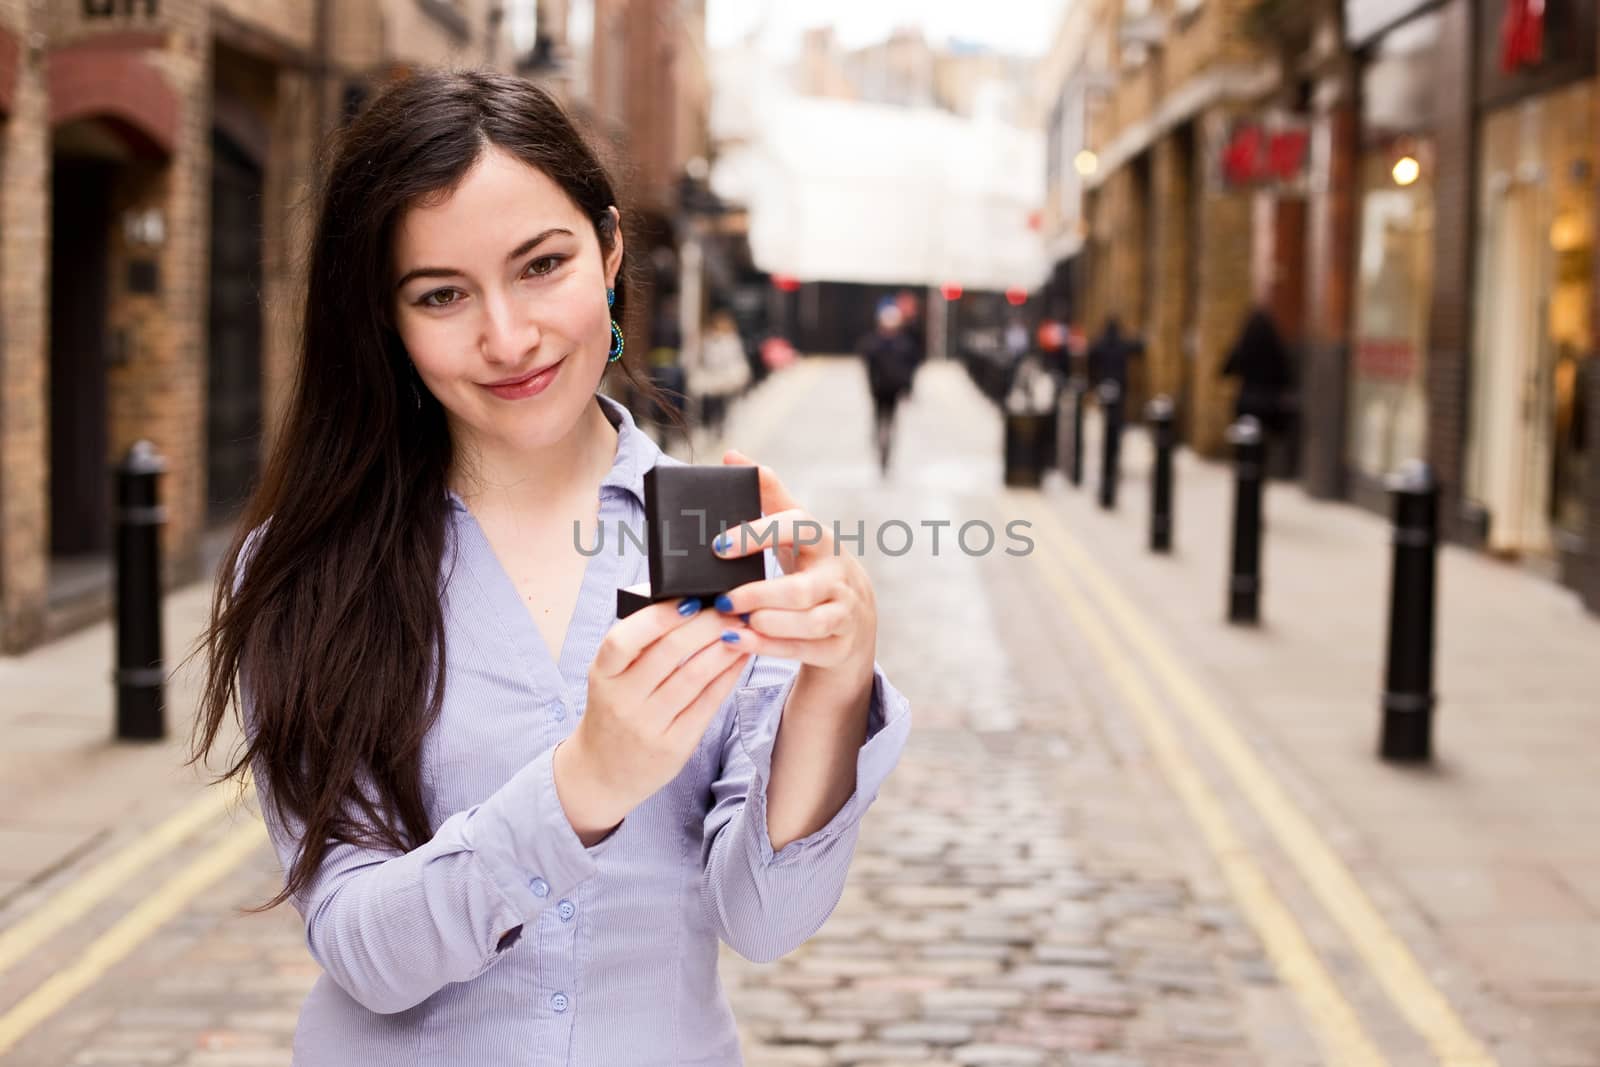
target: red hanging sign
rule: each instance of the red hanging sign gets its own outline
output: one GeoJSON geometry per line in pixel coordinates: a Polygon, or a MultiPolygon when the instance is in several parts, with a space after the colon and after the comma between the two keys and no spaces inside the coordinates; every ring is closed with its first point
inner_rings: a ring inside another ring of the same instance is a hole
{"type": "Polygon", "coordinates": [[[1230,185],[1243,186],[1274,182],[1293,183],[1304,175],[1308,159],[1309,136],[1306,128],[1293,126],[1281,129],[1270,130],[1257,123],[1241,122],[1234,127],[1222,149],[1220,162],[1223,179],[1230,185]]]}
{"type": "Polygon", "coordinates": [[[1501,71],[1510,75],[1525,66],[1535,66],[1542,60],[1545,13],[1545,0],[1506,0],[1506,6],[1500,29],[1501,57],[1501,71]]]}

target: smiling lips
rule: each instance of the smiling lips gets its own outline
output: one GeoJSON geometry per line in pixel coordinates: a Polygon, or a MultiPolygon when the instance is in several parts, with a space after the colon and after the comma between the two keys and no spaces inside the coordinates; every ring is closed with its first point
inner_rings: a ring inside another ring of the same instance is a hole
{"type": "Polygon", "coordinates": [[[556,363],[535,372],[526,378],[484,386],[488,391],[503,399],[514,400],[533,396],[543,391],[553,380],[564,361],[564,357],[556,363]]]}

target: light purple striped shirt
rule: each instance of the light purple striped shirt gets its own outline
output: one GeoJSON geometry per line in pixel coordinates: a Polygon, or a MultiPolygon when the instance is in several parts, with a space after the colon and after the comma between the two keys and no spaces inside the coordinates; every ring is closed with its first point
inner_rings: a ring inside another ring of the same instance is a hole
{"type": "MultiPolygon", "coordinates": [[[[717,714],[693,757],[674,781],[631,812],[615,832],[592,848],[584,848],[561,808],[552,775],[552,752],[584,713],[588,669],[615,616],[615,589],[649,577],[640,537],[615,537],[620,522],[643,534],[643,472],[655,464],[673,464],[617,401],[596,394],[619,436],[616,460],[599,491],[604,550],[589,558],[559,663],[552,662],[538,630],[470,512],[455,494],[443,563],[447,666],[442,714],[423,752],[424,796],[437,832],[431,841],[405,854],[333,845],[308,891],[291,899],[305,920],[309,950],[324,970],[303,1005],[294,1041],[295,1065],[607,1067],[725,1067],[742,1063],[734,1019],[717,974],[718,939],[753,961],[770,961],[793,950],[819,929],[840,899],[863,816],[906,745],[911,721],[909,704],[875,662],[868,737],[858,754],[856,791],[825,827],[775,853],[767,832],[766,789],[781,712],[798,668],[795,661],[757,655],[717,714]]],[[[275,848],[286,870],[296,854],[300,827],[277,823],[259,774],[254,778],[275,848]]],[[[765,552],[768,577],[781,573],[770,549],[765,552]]]]}

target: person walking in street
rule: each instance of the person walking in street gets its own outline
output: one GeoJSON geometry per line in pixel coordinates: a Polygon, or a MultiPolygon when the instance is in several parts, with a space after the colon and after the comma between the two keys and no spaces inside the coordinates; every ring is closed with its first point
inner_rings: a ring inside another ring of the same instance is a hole
{"type": "MultiPolygon", "coordinates": [[[[894,303],[901,313],[903,330],[915,354],[914,366],[918,368],[927,361],[927,339],[924,327],[920,303],[914,292],[902,289],[894,296],[894,303]]],[[[914,389],[915,373],[913,373],[912,380],[908,385],[903,398],[908,398],[914,389]]]]}
{"type": "Polygon", "coordinates": [[[734,318],[728,310],[719,308],[712,313],[700,342],[698,353],[689,353],[685,365],[688,391],[697,400],[701,424],[706,427],[714,440],[721,440],[728,406],[749,384],[752,374],[748,357],[734,318]]]}
{"type": "Polygon", "coordinates": [[[902,397],[909,392],[919,360],[912,341],[904,332],[902,313],[894,303],[886,303],[877,311],[877,328],[863,339],[858,349],[865,362],[869,385],[874,407],[874,438],[881,473],[888,472],[896,411],[902,397]]]}
{"type": "MultiPolygon", "coordinates": [[[[617,620],[616,591],[649,575],[639,542],[646,471],[675,464],[599,386],[621,374],[647,397],[650,383],[622,357],[626,278],[619,206],[607,173],[553,98],[527,81],[489,71],[421,72],[389,86],[341,133],[312,225],[298,367],[284,425],[222,565],[201,650],[208,654],[193,760],[211,753],[236,702],[244,743],[225,777],[251,778],[286,881],[268,907],[292,900],[321,973],[301,1008],[292,1054],[296,1067],[739,1064],[736,1022],[717,976],[719,943],[763,963],[792,951],[818,930],[841,898],[863,817],[907,744],[911,708],[875,661],[878,622],[871,582],[855,554],[842,552],[769,466],[756,466],[761,502],[777,536],[746,523],[700,547],[730,558],[761,553],[767,573],[714,599],[662,601],[617,620]]],[[[732,449],[723,464],[755,465],[732,449]]]]}
{"type": "Polygon", "coordinates": [[[1258,419],[1264,432],[1279,438],[1286,432],[1284,398],[1292,380],[1290,357],[1270,314],[1258,306],[1248,314],[1239,336],[1229,352],[1220,376],[1239,378],[1240,385],[1235,404],[1235,419],[1249,415],[1258,419]]]}

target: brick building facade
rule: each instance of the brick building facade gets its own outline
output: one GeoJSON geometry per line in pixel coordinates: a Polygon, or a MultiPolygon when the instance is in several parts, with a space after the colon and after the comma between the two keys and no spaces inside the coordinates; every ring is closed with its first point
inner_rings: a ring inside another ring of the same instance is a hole
{"type": "Polygon", "coordinates": [[[1092,338],[1112,315],[1144,340],[1144,355],[1132,369],[1130,402],[1136,412],[1150,396],[1164,392],[1178,399],[1182,439],[1206,455],[1221,452],[1237,386],[1219,376],[1227,351],[1265,281],[1254,274],[1263,269],[1253,239],[1254,194],[1222,180],[1215,161],[1234,124],[1275,83],[1272,59],[1241,27],[1248,0],[1212,0],[1198,5],[1114,0],[1098,7],[1093,50],[1109,58],[1107,87],[1090,107],[1085,139],[1086,173],[1083,323],[1092,338]]]}
{"type": "MultiPolygon", "coordinates": [[[[1235,394],[1217,372],[1248,308],[1265,306],[1296,355],[1296,424],[1276,467],[1299,478],[1310,494],[1388,512],[1384,477],[1410,457],[1426,459],[1439,479],[1444,536],[1530,565],[1573,588],[1600,612],[1600,387],[1594,323],[1600,322],[1600,277],[1594,256],[1600,192],[1600,86],[1596,82],[1600,13],[1594,0],[1539,4],[1518,0],[1095,0],[1090,33],[1066,23],[1072,54],[1055,63],[1045,102],[1060,109],[1098,69],[1107,72],[1084,105],[1082,146],[1057,143],[1061,162],[1081,146],[1083,242],[1058,241],[1076,260],[1079,319],[1092,337],[1113,314],[1145,339],[1146,352],[1133,377],[1134,405],[1160,391],[1177,397],[1185,442],[1219,457],[1235,394]],[[1543,34],[1510,35],[1531,18],[1543,34]]],[[[1072,220],[1071,204],[1051,213],[1072,220]]]]}

